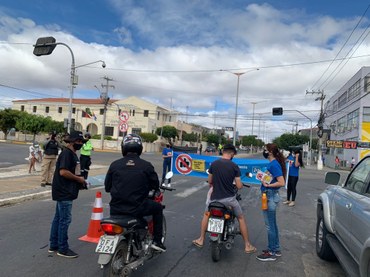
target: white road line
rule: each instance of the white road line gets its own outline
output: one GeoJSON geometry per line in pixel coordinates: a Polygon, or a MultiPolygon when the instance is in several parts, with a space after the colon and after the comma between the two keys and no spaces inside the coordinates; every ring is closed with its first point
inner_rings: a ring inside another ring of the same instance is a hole
{"type": "Polygon", "coordinates": [[[175,194],[175,196],[184,198],[189,196],[194,193],[204,188],[209,186],[210,185],[206,182],[201,182],[199,184],[187,189],[180,193],[175,194]]]}

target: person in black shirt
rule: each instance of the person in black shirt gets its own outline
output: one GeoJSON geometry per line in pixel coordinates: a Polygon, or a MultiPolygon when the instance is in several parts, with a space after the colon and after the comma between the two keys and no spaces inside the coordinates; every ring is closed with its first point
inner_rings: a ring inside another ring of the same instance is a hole
{"type": "MultiPolygon", "coordinates": [[[[236,189],[241,189],[243,186],[240,179],[240,169],[235,163],[231,161],[236,153],[235,147],[231,144],[226,144],[222,150],[222,157],[212,163],[209,169],[208,182],[213,189],[211,194],[210,201],[217,201],[229,206],[233,207],[233,210],[238,220],[241,234],[243,238],[245,245],[244,247],[245,253],[250,254],[256,252],[256,248],[250,243],[248,233],[247,225],[239,203],[236,197],[236,189]]],[[[201,224],[201,233],[199,239],[193,240],[193,244],[200,248],[203,247],[208,220],[208,216],[204,214],[201,224]]],[[[205,210],[208,211],[208,204],[205,210]]]]}
{"type": "Polygon", "coordinates": [[[50,232],[50,244],[49,253],[57,252],[57,255],[68,258],[75,258],[79,256],[69,248],[68,241],[68,229],[72,218],[71,213],[73,200],[77,199],[78,195],[80,189],[85,188],[85,181],[80,172],[80,165],[78,157],[76,153],[82,146],[85,141],[82,132],[74,131],[65,139],[67,146],[61,153],[58,158],[52,184],[52,198],[56,203],[56,209],[50,232]]]}
{"type": "Polygon", "coordinates": [[[141,217],[149,215],[153,215],[153,244],[150,246],[157,251],[166,252],[166,247],[162,244],[163,225],[163,209],[162,205],[148,198],[148,194],[150,190],[159,190],[159,180],[152,164],[140,158],[143,149],[141,137],[132,133],[124,137],[121,146],[123,158],[115,161],[110,165],[104,182],[106,192],[111,193],[110,210],[110,216],[125,215],[131,215],[135,217],[141,217]]]}

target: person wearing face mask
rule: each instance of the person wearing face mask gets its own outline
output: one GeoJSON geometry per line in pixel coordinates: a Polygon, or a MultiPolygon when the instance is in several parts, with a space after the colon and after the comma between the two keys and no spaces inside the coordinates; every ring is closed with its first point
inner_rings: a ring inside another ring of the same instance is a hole
{"type": "Polygon", "coordinates": [[[80,188],[85,190],[86,186],[85,180],[80,171],[80,162],[78,157],[76,151],[80,150],[82,146],[86,141],[83,136],[82,132],[76,131],[72,131],[71,134],[64,139],[67,144],[66,148],[62,151],[57,160],[52,185],[52,198],[56,203],[56,208],[54,218],[51,226],[50,237],[49,253],[57,252],[57,255],[67,258],[77,258],[79,254],[77,254],[69,248],[68,239],[68,230],[72,217],[71,218],[72,204],[73,200],[77,199],[80,188]]]}
{"type": "Polygon", "coordinates": [[[52,177],[53,177],[53,173],[55,169],[56,160],[58,155],[59,149],[61,149],[61,145],[59,143],[56,139],[56,137],[57,133],[54,131],[49,133],[49,137],[43,144],[44,151],[44,155],[42,160],[41,171],[41,187],[45,187],[47,185],[51,185],[52,177]]]}
{"type": "Polygon", "coordinates": [[[281,256],[281,252],[278,227],[276,217],[276,211],[279,201],[280,203],[279,189],[285,185],[286,168],[285,159],[283,155],[275,144],[267,144],[263,152],[263,156],[270,161],[267,167],[267,171],[272,177],[271,183],[261,182],[261,192],[266,193],[267,199],[267,210],[263,210],[263,215],[268,237],[268,244],[267,249],[263,250],[261,254],[256,257],[259,261],[274,261],[281,256]]]}
{"type": "Polygon", "coordinates": [[[289,162],[289,168],[287,192],[287,200],[283,202],[283,204],[287,204],[290,208],[291,207],[295,206],[295,201],[297,192],[296,191],[296,187],[298,182],[299,176],[299,168],[303,166],[303,162],[302,157],[300,150],[292,150],[290,154],[287,159],[289,162]],[[292,201],[289,200],[292,199],[292,201]]]}

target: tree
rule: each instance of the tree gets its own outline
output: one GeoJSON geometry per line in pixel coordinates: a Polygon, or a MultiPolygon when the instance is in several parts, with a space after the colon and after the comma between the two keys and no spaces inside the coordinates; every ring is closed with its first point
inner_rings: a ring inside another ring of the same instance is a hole
{"type": "Polygon", "coordinates": [[[166,138],[169,142],[171,138],[174,139],[175,139],[177,135],[177,130],[176,128],[172,126],[166,125],[167,126],[160,127],[156,129],[156,134],[165,138],[166,138]]]}
{"type": "Polygon", "coordinates": [[[302,145],[308,142],[309,142],[309,137],[304,135],[295,134],[285,133],[286,134],[282,134],[281,136],[274,139],[273,142],[274,143],[279,147],[277,148],[288,150],[290,146],[297,146],[302,145]]]}
{"type": "Polygon", "coordinates": [[[45,130],[45,126],[46,126],[48,120],[44,117],[39,115],[34,115],[26,113],[17,121],[16,125],[16,129],[33,134],[33,140],[35,140],[35,135],[45,130]]]}
{"type": "Polygon", "coordinates": [[[245,146],[249,146],[251,145],[260,147],[264,145],[263,141],[261,139],[257,139],[256,136],[255,136],[249,135],[251,136],[244,136],[242,139],[242,145],[245,146]]]}
{"type": "Polygon", "coordinates": [[[193,142],[197,142],[198,140],[198,135],[193,132],[190,134],[184,133],[183,136],[183,140],[186,141],[193,142]]]}
{"type": "Polygon", "coordinates": [[[26,114],[27,113],[16,110],[13,110],[9,108],[0,111],[0,129],[4,134],[4,138],[6,141],[8,133],[11,128],[16,128],[16,122],[26,114]]]}
{"type": "Polygon", "coordinates": [[[159,137],[155,134],[149,133],[140,133],[140,135],[143,141],[146,142],[152,143],[153,142],[157,140],[158,138],[159,137]]]}
{"type": "Polygon", "coordinates": [[[221,144],[225,144],[226,142],[226,138],[220,135],[216,134],[206,134],[204,137],[206,141],[210,144],[212,144],[217,145],[221,143],[221,144]]]}

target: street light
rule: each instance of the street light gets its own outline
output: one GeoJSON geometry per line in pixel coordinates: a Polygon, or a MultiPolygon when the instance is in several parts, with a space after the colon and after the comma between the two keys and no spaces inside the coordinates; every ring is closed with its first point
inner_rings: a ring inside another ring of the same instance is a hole
{"type": "Polygon", "coordinates": [[[236,136],[237,118],[238,102],[239,92],[239,88],[240,76],[249,72],[259,70],[259,68],[255,68],[244,72],[233,72],[228,70],[224,70],[222,69],[219,71],[225,71],[235,75],[236,77],[237,75],[237,87],[236,96],[235,113],[234,123],[233,134],[233,144],[236,145],[236,136]]]}

